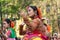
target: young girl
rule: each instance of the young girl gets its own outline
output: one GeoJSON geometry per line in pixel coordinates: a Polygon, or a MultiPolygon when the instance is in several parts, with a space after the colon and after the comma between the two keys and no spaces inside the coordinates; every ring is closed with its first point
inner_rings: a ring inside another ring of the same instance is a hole
{"type": "Polygon", "coordinates": [[[46,34],[45,26],[44,25],[42,21],[41,20],[41,16],[42,18],[40,10],[38,10],[40,9],[35,6],[28,6],[27,9],[28,15],[26,15],[26,14],[22,12],[20,15],[23,17],[24,23],[28,26],[27,29],[27,34],[28,36],[26,37],[29,37],[23,40],[27,40],[30,39],[34,34],[34,36],[38,36],[39,35],[42,39],[43,40],[48,40],[46,34]],[[31,21],[30,22],[27,16],[28,16],[33,20],[31,21]],[[31,35],[32,35],[32,36],[31,37],[31,35]]]}
{"type": "Polygon", "coordinates": [[[7,28],[6,29],[6,31],[4,35],[7,39],[8,40],[15,40],[16,35],[15,30],[11,27],[11,23],[10,19],[5,19],[3,22],[3,27],[7,28]]]}

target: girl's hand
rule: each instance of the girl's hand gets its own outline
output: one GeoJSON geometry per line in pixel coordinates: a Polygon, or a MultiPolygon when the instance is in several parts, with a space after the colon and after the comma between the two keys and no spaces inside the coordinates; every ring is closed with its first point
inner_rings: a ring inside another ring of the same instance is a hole
{"type": "Polygon", "coordinates": [[[11,31],[9,30],[5,33],[7,37],[9,37],[11,33],[11,31]]]}
{"type": "Polygon", "coordinates": [[[26,18],[27,16],[27,14],[23,11],[21,11],[20,16],[23,16],[21,17],[26,18]]]}
{"type": "Polygon", "coordinates": [[[4,28],[3,26],[3,31],[6,30],[5,26],[4,28]]]}

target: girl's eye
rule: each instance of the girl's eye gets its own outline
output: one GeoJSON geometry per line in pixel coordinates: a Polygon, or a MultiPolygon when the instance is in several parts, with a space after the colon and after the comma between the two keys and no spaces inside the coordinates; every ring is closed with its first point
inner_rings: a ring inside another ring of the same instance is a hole
{"type": "Polygon", "coordinates": [[[30,11],[32,10],[27,10],[30,11]]]}
{"type": "Polygon", "coordinates": [[[2,23],[5,24],[7,23],[2,23]]]}

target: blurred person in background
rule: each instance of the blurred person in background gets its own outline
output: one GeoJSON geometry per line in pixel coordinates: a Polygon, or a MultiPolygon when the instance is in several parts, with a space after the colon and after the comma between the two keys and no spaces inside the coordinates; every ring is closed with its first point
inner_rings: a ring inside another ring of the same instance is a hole
{"type": "Polygon", "coordinates": [[[4,19],[3,22],[3,27],[7,29],[5,29],[6,31],[4,35],[5,36],[7,40],[16,40],[15,37],[16,39],[16,34],[14,29],[10,26],[13,26],[11,24],[11,20],[9,19],[4,19]]]}
{"type": "Polygon", "coordinates": [[[60,40],[60,34],[58,34],[58,40],[60,40]]]}
{"type": "Polygon", "coordinates": [[[58,35],[59,34],[55,33],[53,35],[53,40],[58,40],[58,35]]]}

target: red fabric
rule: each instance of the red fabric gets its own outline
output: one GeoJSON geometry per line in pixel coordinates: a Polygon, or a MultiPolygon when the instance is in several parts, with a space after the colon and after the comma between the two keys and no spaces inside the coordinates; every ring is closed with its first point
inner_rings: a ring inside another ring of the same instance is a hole
{"type": "Polygon", "coordinates": [[[41,36],[39,37],[43,39],[41,40],[48,40],[48,37],[44,35],[42,35],[41,31],[40,34],[38,30],[36,30],[32,33],[35,34],[38,36],[41,36]]]}
{"type": "Polygon", "coordinates": [[[33,31],[33,34],[39,34],[39,32],[40,31],[37,30],[33,31]]]}

